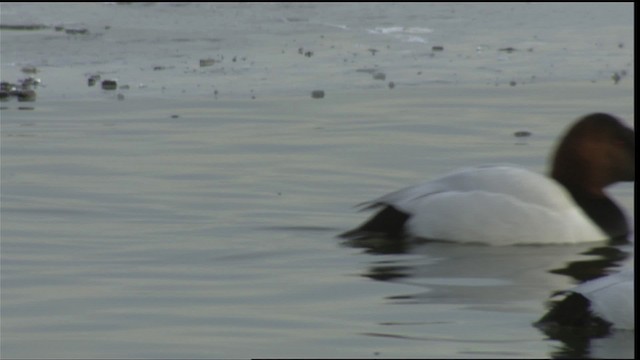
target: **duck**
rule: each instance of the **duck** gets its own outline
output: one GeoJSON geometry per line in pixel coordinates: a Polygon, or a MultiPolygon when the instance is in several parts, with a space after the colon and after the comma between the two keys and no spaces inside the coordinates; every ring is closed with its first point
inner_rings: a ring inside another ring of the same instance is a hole
{"type": "Polygon", "coordinates": [[[634,290],[634,267],[624,267],[621,271],[585,282],[569,290],[556,293],[552,296],[566,295],[564,299],[554,304],[550,310],[538,321],[534,325],[545,330],[579,329],[588,333],[601,334],[608,334],[612,329],[635,331],[634,290]]]}
{"type": "Polygon", "coordinates": [[[496,245],[553,244],[580,243],[625,238],[631,232],[624,210],[604,191],[611,183],[635,181],[635,131],[613,115],[602,113],[592,113],[577,119],[561,138],[551,158],[551,168],[548,176],[514,165],[486,165],[464,168],[423,183],[403,188],[359,205],[364,210],[379,210],[362,225],[339,235],[344,238],[359,238],[382,235],[388,237],[496,245]]]}

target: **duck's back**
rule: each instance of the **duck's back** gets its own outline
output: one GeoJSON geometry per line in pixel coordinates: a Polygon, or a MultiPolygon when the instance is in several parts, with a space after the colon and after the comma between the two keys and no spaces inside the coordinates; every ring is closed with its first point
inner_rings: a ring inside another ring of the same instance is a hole
{"type": "Polygon", "coordinates": [[[532,244],[539,243],[571,243],[602,240],[606,238],[602,231],[589,219],[562,186],[548,177],[520,168],[508,166],[485,166],[465,169],[419,185],[413,186],[391,193],[373,201],[374,204],[388,205],[410,216],[404,224],[409,235],[427,239],[485,243],[495,245],[532,244]]]}

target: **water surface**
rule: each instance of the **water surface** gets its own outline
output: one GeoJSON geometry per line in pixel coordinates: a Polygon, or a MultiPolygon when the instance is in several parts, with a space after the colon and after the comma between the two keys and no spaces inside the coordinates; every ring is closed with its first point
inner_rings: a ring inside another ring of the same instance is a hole
{"type": "MultiPolygon", "coordinates": [[[[382,194],[463,166],[487,163],[514,163],[542,173],[558,135],[577,117],[593,111],[610,112],[633,124],[633,13],[631,4],[293,4],[73,4],[1,4],[0,24],[43,24],[50,27],[34,31],[0,30],[2,81],[18,81],[23,66],[35,65],[42,82],[34,103],[1,102],[2,228],[2,356],[6,358],[55,358],[428,357],[453,358],[574,357],[634,358],[634,333],[621,331],[604,338],[573,342],[551,339],[530,324],[543,315],[550,293],[571,287],[584,272],[612,268],[633,249],[608,247],[603,243],[545,247],[495,247],[428,244],[399,249],[353,246],[335,236],[367,218],[352,206],[382,194]],[[111,92],[86,85],[89,74],[116,79],[125,87],[111,92]],[[54,27],[88,28],[88,34],[68,34],[54,27]],[[311,99],[311,90],[325,90],[324,99],[311,99]],[[199,59],[216,59],[214,65],[200,68],[199,59]],[[523,139],[512,135],[524,129],[532,135],[523,139]],[[612,75],[624,71],[625,76],[615,84],[612,75]]],[[[633,189],[631,184],[615,185],[610,192],[633,219],[633,189]]]]}

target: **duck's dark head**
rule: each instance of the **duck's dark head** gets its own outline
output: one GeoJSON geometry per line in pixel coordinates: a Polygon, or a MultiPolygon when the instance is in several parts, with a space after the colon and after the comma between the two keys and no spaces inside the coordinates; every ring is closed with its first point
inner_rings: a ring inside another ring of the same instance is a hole
{"type": "Polygon", "coordinates": [[[551,176],[570,190],[576,190],[596,196],[604,196],[603,189],[607,186],[617,182],[635,180],[635,135],[634,130],[615,117],[602,113],[594,113],[581,118],[569,129],[560,142],[553,158],[551,176]]]}

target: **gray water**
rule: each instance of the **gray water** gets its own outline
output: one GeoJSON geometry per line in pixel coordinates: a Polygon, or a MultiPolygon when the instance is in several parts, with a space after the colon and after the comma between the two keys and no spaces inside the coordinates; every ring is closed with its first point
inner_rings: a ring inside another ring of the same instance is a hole
{"type": "MultiPolygon", "coordinates": [[[[3,82],[26,77],[21,68],[35,65],[41,82],[35,102],[1,101],[1,354],[3,358],[201,358],[300,357],[419,358],[634,357],[634,332],[617,331],[606,337],[575,342],[551,338],[530,324],[544,314],[550,294],[579,282],[575,268],[608,269],[632,250],[599,243],[573,246],[499,247],[426,244],[398,250],[345,242],[335,236],[367,218],[352,206],[399,188],[463,166],[487,163],[514,163],[542,173],[559,134],[577,117],[593,111],[610,112],[634,124],[634,31],[633,4],[612,3],[530,4],[383,3],[137,4],[62,4],[3,3],[0,8],[0,69],[3,82]],[[117,80],[121,88],[112,91],[86,86],[91,74],[117,80]],[[16,30],[14,25],[46,25],[36,30],[16,30]],[[312,99],[312,90],[324,90],[325,98],[312,99]],[[200,59],[215,59],[212,66],[200,67],[200,59]],[[531,132],[527,138],[514,138],[515,131],[531,132]],[[66,33],[64,29],[87,29],[83,34],[66,33]]],[[[634,218],[632,183],[612,186],[611,195],[634,218]]]]}

